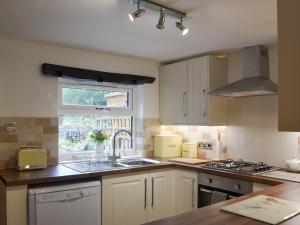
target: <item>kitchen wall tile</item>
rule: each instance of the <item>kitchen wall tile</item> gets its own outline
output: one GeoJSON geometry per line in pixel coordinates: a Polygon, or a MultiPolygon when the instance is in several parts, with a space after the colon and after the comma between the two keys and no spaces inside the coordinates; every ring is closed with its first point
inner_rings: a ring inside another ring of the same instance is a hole
{"type": "Polygon", "coordinates": [[[17,135],[13,134],[1,134],[0,137],[0,142],[5,143],[13,143],[17,142],[17,137],[18,139],[17,135]]]}
{"type": "Polygon", "coordinates": [[[153,158],[154,156],[154,151],[152,150],[150,151],[144,151],[144,157],[153,158]]]}
{"type": "Polygon", "coordinates": [[[3,160],[8,160],[13,156],[15,155],[16,150],[2,150],[0,154],[0,161],[3,160]]]}
{"type": "Polygon", "coordinates": [[[59,119],[57,118],[50,118],[50,126],[57,126],[59,122],[59,119]]]}
{"type": "MultiPolygon", "coordinates": [[[[184,142],[193,142],[197,143],[203,141],[212,142],[215,148],[215,145],[218,137],[218,133],[220,133],[223,146],[223,153],[224,153],[223,157],[226,157],[226,150],[227,152],[226,143],[226,127],[222,126],[218,126],[214,127],[210,126],[174,126],[160,125],[159,120],[155,120],[151,119],[152,120],[144,120],[144,156],[147,156],[153,154],[153,149],[154,135],[160,135],[158,134],[169,135],[178,135],[182,136],[184,142]]],[[[206,158],[206,152],[201,150],[198,154],[198,158],[206,158]]]]}
{"type": "Polygon", "coordinates": [[[0,126],[0,134],[7,133],[6,127],[4,126],[0,126]]]}
{"type": "Polygon", "coordinates": [[[0,168],[6,168],[7,166],[8,161],[6,160],[0,160],[0,168]]]}
{"type": "Polygon", "coordinates": [[[50,126],[51,124],[51,119],[49,118],[36,118],[35,121],[35,125],[40,126],[50,126]]]}
{"type": "Polygon", "coordinates": [[[1,156],[1,152],[4,151],[14,151],[20,147],[20,144],[18,143],[1,143],[0,141],[0,154],[1,156]]]}
{"type": "Polygon", "coordinates": [[[26,146],[35,146],[39,148],[42,148],[43,143],[39,141],[34,141],[30,142],[24,142],[26,143],[22,145],[26,146]]]}
{"type": "Polygon", "coordinates": [[[48,134],[53,134],[58,133],[58,127],[56,126],[44,126],[43,129],[43,133],[48,134]]]}
{"type": "Polygon", "coordinates": [[[17,118],[9,117],[0,117],[0,168],[4,167],[9,166],[13,167],[15,163],[15,156],[16,150],[23,146],[35,146],[46,149],[49,153],[49,164],[56,164],[58,157],[58,118],[35,118],[15,117],[17,118]],[[16,131],[10,134],[6,129],[7,122],[16,122],[16,131]]]}

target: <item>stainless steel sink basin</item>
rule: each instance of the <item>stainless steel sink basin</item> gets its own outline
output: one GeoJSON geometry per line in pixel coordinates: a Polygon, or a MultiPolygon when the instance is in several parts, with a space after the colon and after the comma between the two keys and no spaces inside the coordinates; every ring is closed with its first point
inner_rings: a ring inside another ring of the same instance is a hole
{"type": "Polygon", "coordinates": [[[149,165],[160,164],[160,162],[155,160],[146,159],[142,158],[138,158],[136,159],[125,159],[118,161],[118,164],[122,165],[131,166],[144,166],[149,165]]]}
{"type": "Polygon", "coordinates": [[[63,165],[79,172],[84,173],[90,172],[105,171],[109,170],[136,167],[158,164],[161,162],[157,161],[148,159],[140,158],[133,158],[129,159],[123,159],[119,160],[115,163],[111,162],[89,162],[71,163],[63,165]]]}
{"type": "Polygon", "coordinates": [[[64,166],[68,167],[82,173],[90,172],[105,171],[115,169],[124,168],[128,167],[127,165],[123,165],[118,163],[108,162],[82,162],[80,163],[75,163],[65,164],[64,166]]]}

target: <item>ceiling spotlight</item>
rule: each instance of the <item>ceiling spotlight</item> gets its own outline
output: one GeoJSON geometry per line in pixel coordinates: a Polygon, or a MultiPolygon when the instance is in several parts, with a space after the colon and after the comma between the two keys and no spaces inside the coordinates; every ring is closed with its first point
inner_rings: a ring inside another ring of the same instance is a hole
{"type": "Polygon", "coordinates": [[[181,31],[182,35],[186,35],[189,31],[189,29],[184,26],[182,22],[182,18],[181,16],[180,22],[176,22],[176,27],[181,31]]]}
{"type": "Polygon", "coordinates": [[[156,24],[157,29],[163,30],[164,29],[165,17],[164,12],[163,14],[163,10],[161,7],[159,19],[158,22],[157,26],[156,24]]]}
{"type": "Polygon", "coordinates": [[[142,16],[146,11],[145,9],[140,9],[140,1],[138,1],[137,4],[137,10],[134,12],[130,14],[129,15],[129,19],[132,21],[130,22],[135,22],[136,18],[138,18],[142,16]]]}

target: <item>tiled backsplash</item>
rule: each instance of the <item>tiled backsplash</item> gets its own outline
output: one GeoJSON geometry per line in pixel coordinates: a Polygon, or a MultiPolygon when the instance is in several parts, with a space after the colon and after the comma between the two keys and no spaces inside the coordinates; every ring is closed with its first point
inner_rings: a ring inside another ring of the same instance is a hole
{"type": "Polygon", "coordinates": [[[48,150],[49,154],[49,164],[56,164],[58,157],[58,118],[23,118],[19,117],[15,118],[9,117],[0,117],[0,168],[3,168],[7,166],[12,166],[14,162],[14,158],[16,150],[23,146],[36,146],[48,150]]]}
{"type": "MultiPolygon", "coordinates": [[[[148,157],[153,156],[153,135],[163,134],[170,135],[170,134],[181,135],[183,138],[183,142],[212,142],[214,147],[218,137],[218,133],[222,134],[221,135],[221,140],[223,144],[223,153],[226,154],[226,127],[216,126],[170,126],[160,125],[159,120],[149,120],[147,118],[144,122],[144,155],[148,157]]],[[[205,158],[205,154],[201,156],[205,158]]]]}

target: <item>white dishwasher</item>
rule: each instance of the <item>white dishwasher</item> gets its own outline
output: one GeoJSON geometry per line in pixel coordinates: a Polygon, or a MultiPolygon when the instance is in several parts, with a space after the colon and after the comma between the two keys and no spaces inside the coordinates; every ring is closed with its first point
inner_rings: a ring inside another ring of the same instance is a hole
{"type": "Polygon", "coordinates": [[[71,184],[56,186],[45,187],[29,189],[28,193],[29,225],[101,225],[101,185],[100,181],[93,181],[89,182],[71,184]]]}

